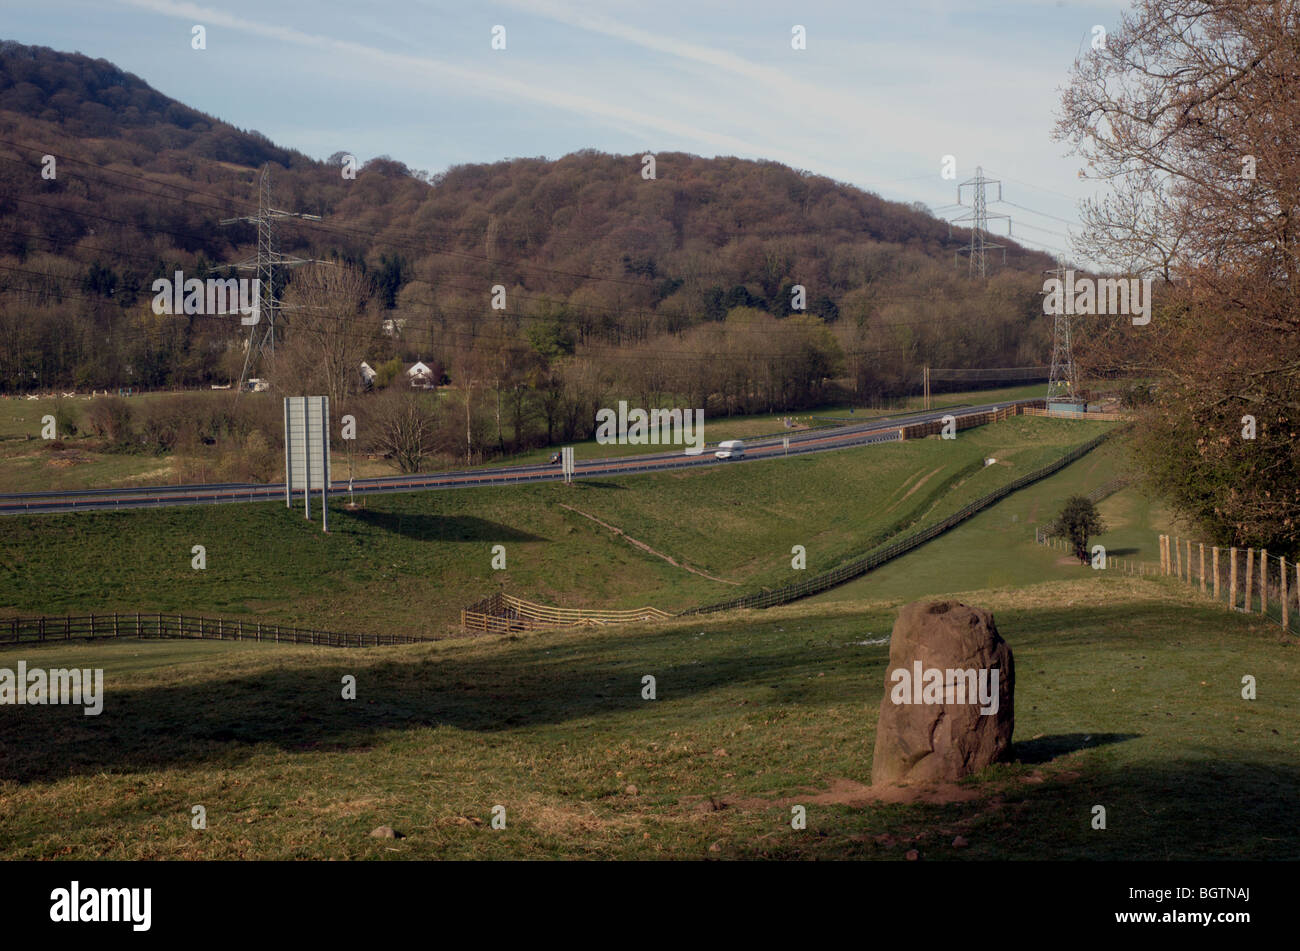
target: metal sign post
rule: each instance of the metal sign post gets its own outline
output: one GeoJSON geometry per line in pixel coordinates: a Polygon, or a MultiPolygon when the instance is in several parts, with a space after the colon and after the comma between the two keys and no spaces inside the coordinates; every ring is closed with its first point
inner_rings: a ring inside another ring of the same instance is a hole
{"type": "Polygon", "coordinates": [[[302,430],[301,445],[301,471],[303,475],[303,481],[304,515],[305,519],[310,520],[311,469],[310,457],[311,430],[307,420],[307,414],[305,401],[301,420],[299,424],[302,430]]]}
{"type": "Polygon", "coordinates": [[[323,531],[328,531],[328,491],[331,472],[329,454],[328,396],[313,397],[286,397],[285,402],[286,506],[290,508],[293,491],[302,490],[304,502],[304,518],[311,519],[310,497],[314,483],[320,485],[323,531]]]}
{"type": "Polygon", "coordinates": [[[291,495],[293,483],[293,468],[290,462],[290,400],[285,398],[284,403],[285,458],[285,472],[286,476],[285,489],[285,496],[286,508],[291,508],[291,495]]]}
{"type": "Polygon", "coordinates": [[[324,474],[321,485],[322,531],[328,533],[329,447],[330,449],[328,418],[328,397],[322,397],[324,404],[320,417],[320,435],[322,459],[322,467],[324,474]]]}

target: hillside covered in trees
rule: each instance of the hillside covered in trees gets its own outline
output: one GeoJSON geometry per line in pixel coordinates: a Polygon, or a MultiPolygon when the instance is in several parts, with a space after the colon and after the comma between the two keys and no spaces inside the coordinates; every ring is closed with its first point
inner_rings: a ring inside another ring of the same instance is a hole
{"type": "Polygon", "coordinates": [[[384,156],[343,175],[347,142],[327,161],[317,161],[175,102],[104,60],[0,42],[0,393],[74,388],[207,386],[239,378],[248,333],[233,316],[154,315],[150,287],[157,277],[237,276],[230,266],[256,253],[256,226],[218,222],[256,212],[260,168],[270,169],[274,207],[321,216],[321,221],[286,219],[275,223],[281,253],[359,272],[362,294],[353,311],[314,317],[292,285],[323,265],[281,271],[277,292],[286,302],[282,350],[302,352],[257,370],[288,390],[307,385],[329,346],[376,366],[421,359],[457,392],[482,387],[511,395],[547,436],[582,434],[591,400],[676,398],[720,412],[798,409],[834,399],[866,400],[915,388],[920,366],[981,367],[1042,365],[1050,352],[1050,329],[1041,314],[1041,273],[1052,261],[1013,243],[988,280],[972,280],[959,253],[970,236],[925,211],[777,163],[658,152],[654,180],[643,178],[641,157],[580,151],[556,160],[519,158],[427,175],[384,156]]]}

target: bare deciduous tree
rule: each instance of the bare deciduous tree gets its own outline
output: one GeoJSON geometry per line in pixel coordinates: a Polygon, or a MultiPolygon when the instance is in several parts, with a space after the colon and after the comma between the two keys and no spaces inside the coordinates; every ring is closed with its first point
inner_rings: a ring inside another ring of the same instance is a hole
{"type": "Polygon", "coordinates": [[[1103,45],[1079,60],[1063,97],[1057,132],[1086,160],[1092,174],[1115,184],[1115,195],[1085,207],[1086,249],[1100,259],[1167,278],[1171,283],[1149,326],[1127,326],[1127,320],[1091,321],[1082,326],[1083,358],[1097,370],[1125,371],[1159,380],[1139,428],[1139,447],[1156,487],[1223,540],[1294,550],[1300,543],[1300,368],[1300,306],[1296,231],[1300,200],[1300,98],[1300,11],[1295,0],[1139,0],[1103,45]],[[1246,415],[1258,422],[1255,438],[1244,437],[1246,415]]]}
{"type": "Polygon", "coordinates": [[[370,293],[368,282],[356,268],[338,265],[315,264],[297,272],[285,296],[284,310],[288,325],[283,344],[278,345],[270,364],[270,375],[278,389],[287,394],[328,395],[332,409],[343,409],[361,388],[360,365],[378,345],[377,321],[366,313],[370,293]]]}
{"type": "Polygon", "coordinates": [[[375,450],[384,454],[398,470],[404,473],[419,473],[424,461],[435,452],[438,422],[438,397],[433,394],[401,386],[394,386],[367,400],[364,422],[367,444],[375,450]]]}

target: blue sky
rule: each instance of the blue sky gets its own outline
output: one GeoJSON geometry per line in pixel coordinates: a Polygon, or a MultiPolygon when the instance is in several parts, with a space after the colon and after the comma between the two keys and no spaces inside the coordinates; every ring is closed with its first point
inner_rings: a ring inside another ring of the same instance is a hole
{"type": "Polygon", "coordinates": [[[1074,59],[1087,51],[1095,24],[1111,29],[1126,4],[1082,4],[1053,0],[865,0],[861,2],[508,0],[486,3],[439,0],[238,0],[219,4],[153,0],[47,0],[6,10],[0,36],[110,60],[184,103],[321,159],[341,149],[364,159],[384,154],[431,173],[462,163],[541,155],[554,158],[585,147],[622,154],[674,151],[771,159],[870,189],[892,199],[949,207],[957,198],[955,183],[939,176],[942,156],[956,156],[959,182],[980,166],[1002,182],[1006,204],[989,208],[1012,215],[1013,235],[1030,246],[1067,252],[1077,201],[1102,186],[1077,176],[1081,163],[1049,138],[1060,93],[1074,59]],[[206,27],[206,50],[190,48],[195,23],[206,27]],[[506,50],[491,49],[493,26],[505,26],[506,50]],[[791,49],[794,25],[806,29],[807,49],[791,49]]]}

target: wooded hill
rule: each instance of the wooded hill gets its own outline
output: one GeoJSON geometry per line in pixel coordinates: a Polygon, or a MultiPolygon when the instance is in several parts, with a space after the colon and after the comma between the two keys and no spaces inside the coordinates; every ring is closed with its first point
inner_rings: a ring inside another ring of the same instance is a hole
{"type": "Polygon", "coordinates": [[[178,103],[104,60],[4,41],[0,46],[0,391],[206,385],[238,378],[245,338],[233,317],[153,315],[149,287],[156,277],[236,276],[227,265],[254,255],[257,235],[251,223],[220,227],[218,220],[256,212],[259,168],[270,163],[275,207],[319,215],[324,220],[276,223],[282,253],[351,264],[364,272],[369,301],[342,333],[364,338],[360,348],[371,364],[422,358],[458,387],[506,353],[529,389],[549,374],[595,374],[606,391],[627,396],[691,393],[723,412],[797,408],[834,398],[860,399],[914,389],[920,366],[981,367],[1042,365],[1050,353],[1050,328],[1041,311],[1042,271],[1051,259],[1011,243],[988,281],[970,279],[960,251],[970,236],[925,211],[777,163],[658,152],[655,181],[641,178],[641,157],[580,151],[556,160],[521,158],[427,175],[386,157],[368,161],[350,181],[340,173],[341,153],[322,163],[178,103]],[[791,310],[793,286],[806,288],[806,311],[791,310]],[[491,287],[505,287],[506,309],[490,308],[491,287]],[[41,177],[49,154],[56,162],[54,178],[41,177]],[[391,318],[401,330],[393,337],[380,329],[391,318]],[[653,369],[658,380],[634,379],[653,369]]]}

